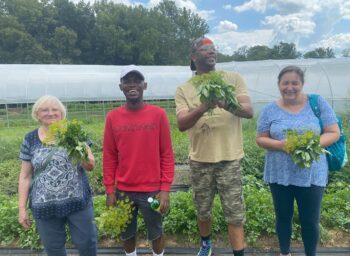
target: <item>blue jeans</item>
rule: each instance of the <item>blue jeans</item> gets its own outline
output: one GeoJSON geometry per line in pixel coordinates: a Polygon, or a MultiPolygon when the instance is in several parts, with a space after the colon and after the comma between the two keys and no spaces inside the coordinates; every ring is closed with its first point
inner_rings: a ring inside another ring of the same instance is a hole
{"type": "Polygon", "coordinates": [[[91,202],[85,209],[73,213],[65,217],[48,219],[35,219],[36,223],[43,245],[48,256],[65,256],[67,255],[65,247],[66,239],[66,233],[65,226],[68,224],[72,240],[79,252],[80,256],[97,256],[97,232],[94,220],[93,207],[91,202]]]}

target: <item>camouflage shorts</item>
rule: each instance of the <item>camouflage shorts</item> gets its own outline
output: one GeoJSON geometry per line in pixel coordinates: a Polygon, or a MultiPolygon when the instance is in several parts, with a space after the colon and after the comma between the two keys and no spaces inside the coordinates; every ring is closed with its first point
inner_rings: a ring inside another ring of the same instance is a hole
{"type": "Polygon", "coordinates": [[[242,225],[245,221],[245,210],[242,189],[242,183],[240,167],[240,160],[234,161],[224,161],[217,163],[203,163],[192,161],[190,161],[191,176],[191,180],[193,192],[193,200],[197,210],[198,218],[201,220],[208,220],[211,216],[211,211],[216,191],[219,194],[226,222],[233,225],[242,225]]]}

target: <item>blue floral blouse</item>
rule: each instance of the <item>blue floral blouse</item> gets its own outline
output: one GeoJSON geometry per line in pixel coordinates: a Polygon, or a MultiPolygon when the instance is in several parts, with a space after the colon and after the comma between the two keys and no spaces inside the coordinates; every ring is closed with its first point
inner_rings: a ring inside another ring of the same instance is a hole
{"type": "MultiPolygon", "coordinates": [[[[265,157],[264,176],[264,181],[268,183],[276,183],[282,185],[293,185],[303,187],[308,187],[313,185],[325,187],[328,181],[328,166],[325,154],[321,155],[320,159],[312,164],[310,169],[302,169],[295,165],[290,155],[283,151],[272,150],[268,150],[265,157]]],[[[277,105],[275,101],[265,106],[260,115],[257,124],[257,134],[265,133],[269,133],[272,138],[278,140],[286,139],[284,130],[289,128],[291,129],[304,130],[302,129],[312,130],[319,134],[321,131],[318,118],[314,114],[310,106],[309,102],[306,102],[304,107],[299,113],[291,113],[284,110],[277,105]]],[[[331,107],[325,99],[320,96],[318,100],[318,105],[320,109],[321,113],[320,117],[325,127],[337,123],[336,115],[331,107]]]]}

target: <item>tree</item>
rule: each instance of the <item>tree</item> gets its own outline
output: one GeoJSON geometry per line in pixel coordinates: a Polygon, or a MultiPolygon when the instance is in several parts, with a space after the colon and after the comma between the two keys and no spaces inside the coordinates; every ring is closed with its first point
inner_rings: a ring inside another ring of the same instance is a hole
{"type": "Polygon", "coordinates": [[[132,30],[138,29],[142,31],[142,28],[137,27],[138,24],[142,24],[143,20],[140,19],[133,21],[131,17],[132,7],[128,7],[120,4],[113,4],[112,2],[102,1],[94,4],[96,15],[96,22],[94,30],[95,40],[95,56],[97,64],[111,64],[118,65],[134,63],[135,64],[141,64],[133,61],[133,52],[132,50],[136,41],[139,40],[134,34],[138,34],[132,30]],[[135,26],[133,22],[137,22],[139,23],[135,26]]]}
{"type": "Polygon", "coordinates": [[[301,57],[301,53],[296,50],[296,46],[294,43],[290,43],[280,42],[279,44],[274,46],[271,51],[271,59],[296,59],[301,57]]]}
{"type": "Polygon", "coordinates": [[[151,10],[152,13],[159,14],[155,17],[161,17],[158,23],[158,28],[162,33],[162,40],[160,44],[160,56],[163,56],[163,60],[160,60],[161,64],[170,64],[177,65],[189,63],[189,51],[192,40],[204,35],[209,32],[209,28],[205,20],[199,17],[199,15],[193,13],[189,10],[185,8],[177,8],[174,1],[164,0],[151,10]],[[165,59],[168,63],[162,63],[165,59]]]}
{"type": "Polygon", "coordinates": [[[342,56],[345,57],[350,57],[350,48],[346,48],[348,49],[344,49],[342,52],[342,56]]]}
{"type": "Polygon", "coordinates": [[[271,50],[269,47],[260,45],[255,46],[251,47],[247,50],[247,60],[251,61],[258,60],[263,60],[270,59],[271,57],[271,50]]]}
{"type": "Polygon", "coordinates": [[[19,63],[51,63],[51,54],[47,51],[39,44],[36,41],[31,35],[25,32],[15,28],[4,28],[0,30],[0,62],[8,64],[19,63]]]}
{"type": "Polygon", "coordinates": [[[302,56],[307,59],[308,58],[335,58],[335,55],[332,49],[333,48],[325,48],[319,47],[321,48],[316,48],[315,50],[307,52],[302,56]]]}
{"type": "Polygon", "coordinates": [[[81,52],[80,51],[76,46],[77,39],[77,35],[73,30],[69,29],[64,26],[56,28],[53,36],[51,40],[51,49],[56,61],[55,60],[56,63],[65,64],[69,64],[74,63],[74,60],[79,56],[81,52]]]}
{"type": "Polygon", "coordinates": [[[248,48],[247,46],[243,46],[239,48],[238,49],[238,50],[234,52],[233,56],[232,54],[234,60],[237,61],[245,61],[247,60],[248,48]]]}
{"type": "Polygon", "coordinates": [[[95,19],[95,14],[93,8],[89,3],[85,3],[81,1],[75,5],[71,1],[65,0],[54,0],[53,5],[55,9],[55,20],[57,20],[57,27],[62,27],[63,26],[75,32],[77,36],[76,47],[80,49],[81,55],[76,60],[75,62],[89,63],[94,63],[95,59],[94,40],[94,35],[93,33],[96,20],[95,19]]]}
{"type": "Polygon", "coordinates": [[[234,60],[233,56],[228,55],[220,53],[219,51],[217,54],[217,60],[218,64],[220,62],[227,62],[234,61],[234,60]]]}

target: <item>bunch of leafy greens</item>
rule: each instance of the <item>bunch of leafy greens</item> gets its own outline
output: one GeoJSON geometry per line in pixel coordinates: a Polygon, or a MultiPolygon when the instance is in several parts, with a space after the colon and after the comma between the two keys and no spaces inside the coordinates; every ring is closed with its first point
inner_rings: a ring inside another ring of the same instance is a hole
{"type": "Polygon", "coordinates": [[[319,160],[321,154],[328,152],[320,146],[320,135],[311,130],[308,130],[304,132],[300,133],[296,130],[288,129],[284,132],[286,132],[286,141],[284,147],[285,151],[290,154],[295,164],[301,168],[305,169],[306,168],[310,168],[313,161],[319,160]]]}
{"type": "Polygon", "coordinates": [[[65,119],[54,123],[49,126],[46,136],[43,142],[46,146],[60,147],[64,148],[73,164],[75,164],[88,159],[88,153],[86,141],[88,140],[88,134],[84,131],[80,122],[76,120],[68,121],[65,119]]]}
{"type": "Polygon", "coordinates": [[[215,104],[219,101],[224,101],[226,104],[226,108],[230,113],[241,107],[235,96],[235,89],[234,85],[228,84],[224,81],[222,72],[210,71],[210,72],[199,75],[194,76],[191,80],[196,87],[201,102],[209,105],[208,113],[212,115],[215,104]]]}
{"type": "Polygon", "coordinates": [[[99,230],[103,230],[104,234],[119,241],[118,240],[121,232],[125,231],[127,226],[130,222],[132,217],[132,212],[134,208],[132,203],[129,198],[124,198],[126,199],[118,200],[115,206],[109,206],[102,212],[100,216],[95,218],[97,226],[99,230]]]}

